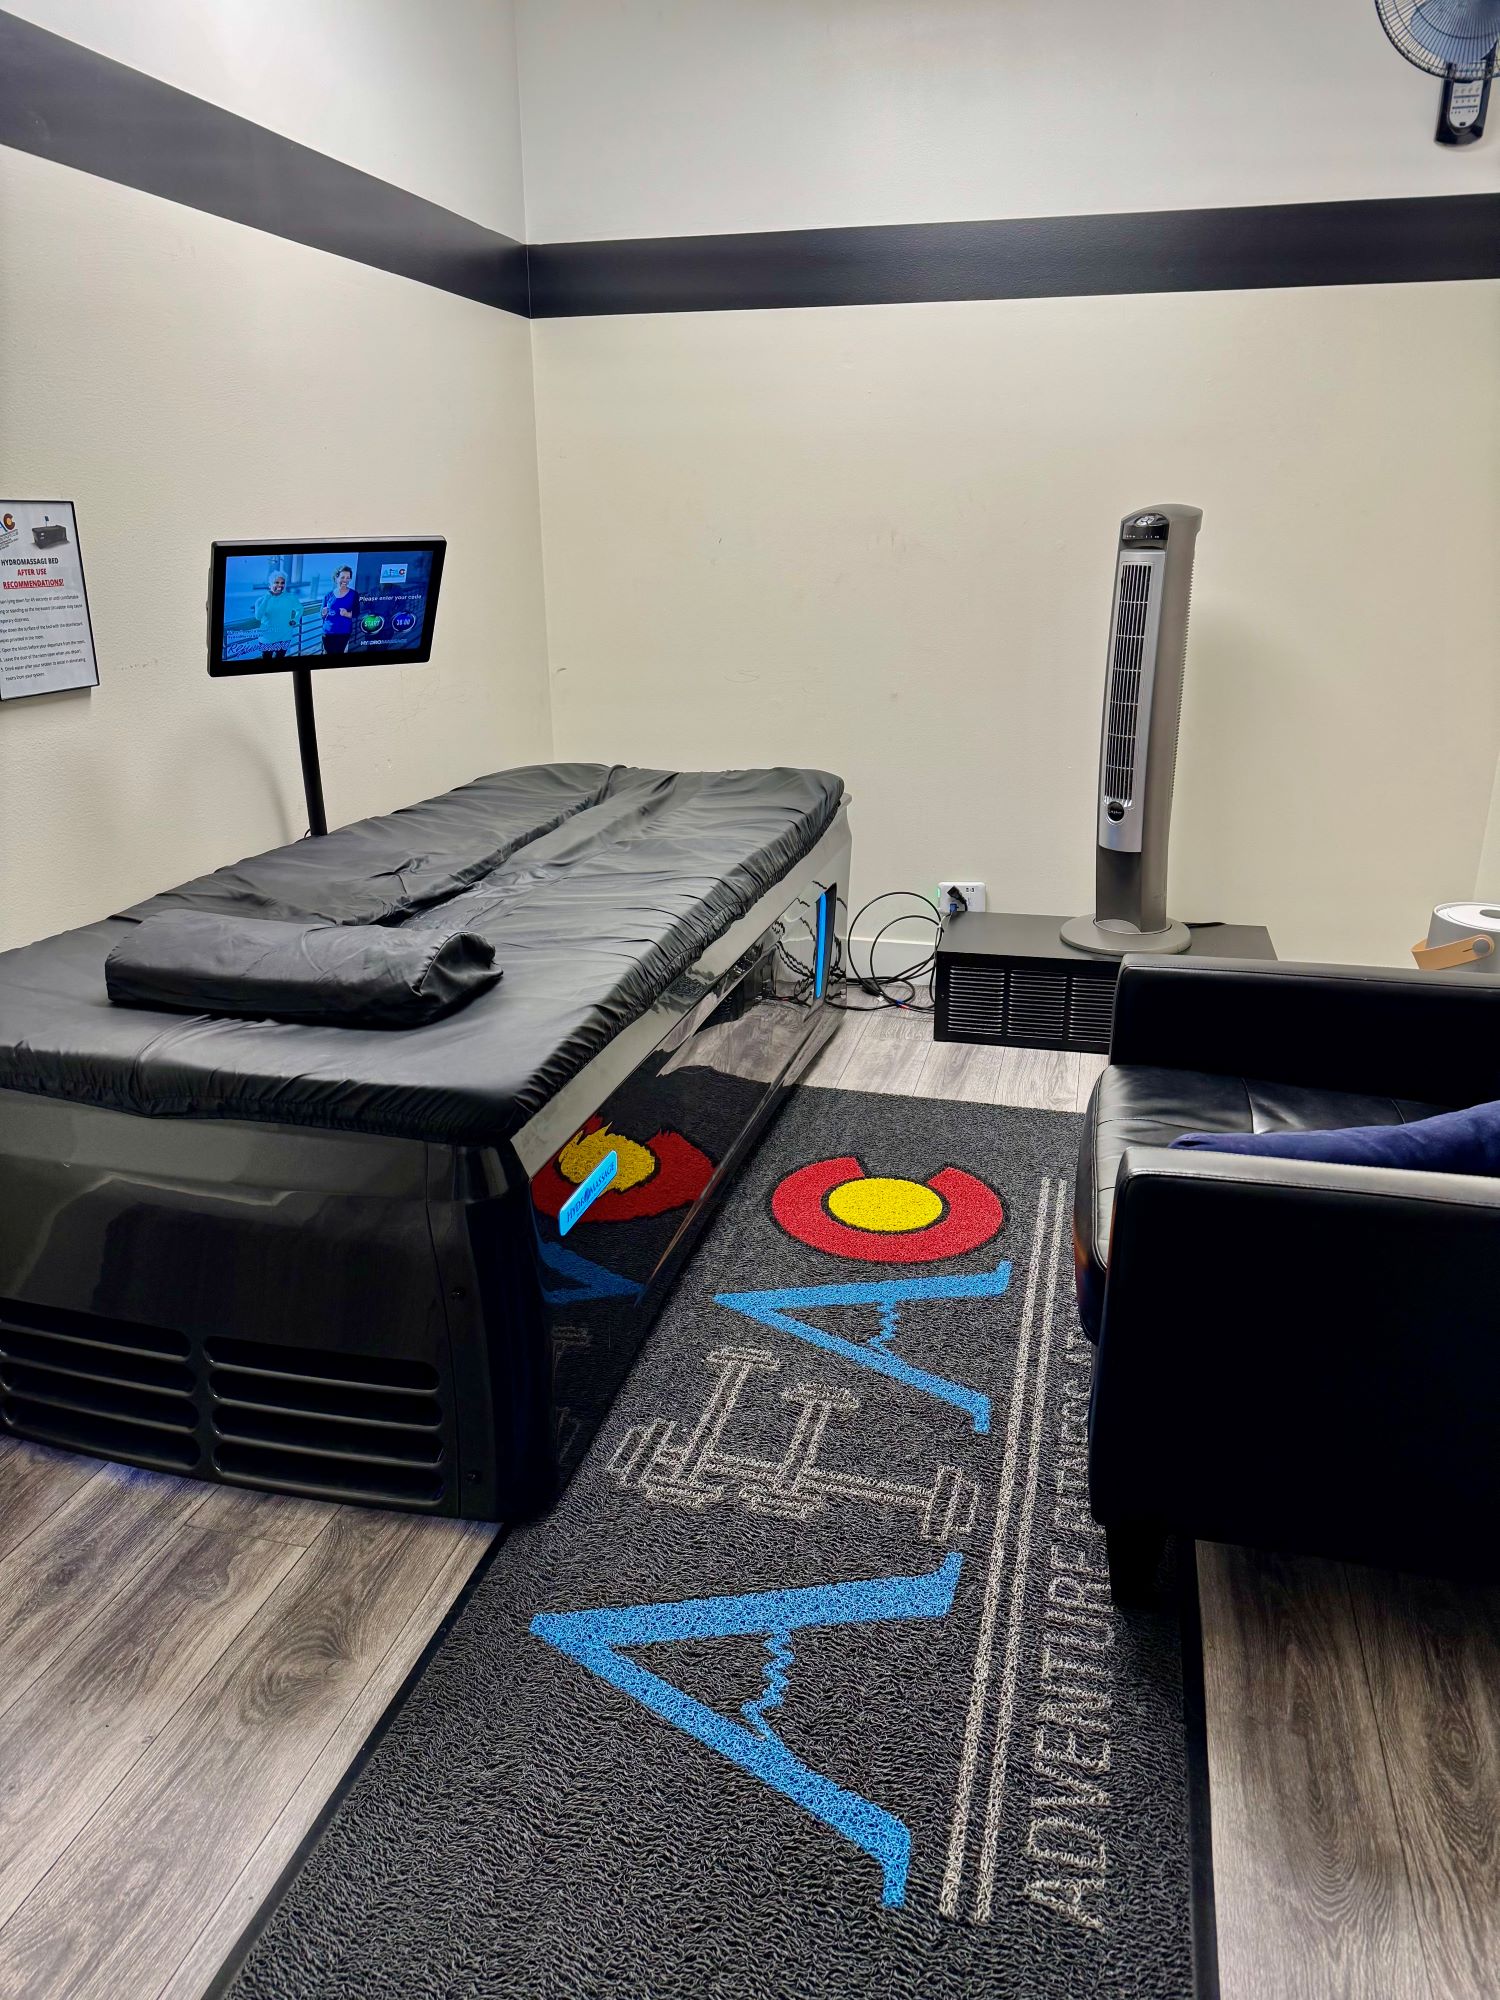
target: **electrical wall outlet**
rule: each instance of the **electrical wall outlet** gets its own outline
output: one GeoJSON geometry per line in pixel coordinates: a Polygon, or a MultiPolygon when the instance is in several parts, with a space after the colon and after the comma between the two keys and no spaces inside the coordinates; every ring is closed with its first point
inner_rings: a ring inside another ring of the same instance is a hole
{"type": "Polygon", "coordinates": [[[941,881],[938,885],[936,900],[940,910],[946,917],[950,909],[950,891],[956,891],[965,899],[969,912],[983,912],[986,907],[986,893],[984,882],[957,882],[941,881]]]}

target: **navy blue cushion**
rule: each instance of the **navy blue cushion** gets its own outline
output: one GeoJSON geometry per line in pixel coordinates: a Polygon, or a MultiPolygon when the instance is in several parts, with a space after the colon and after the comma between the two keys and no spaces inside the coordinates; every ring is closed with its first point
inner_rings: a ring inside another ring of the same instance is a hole
{"type": "Polygon", "coordinates": [[[1245,1155],[1292,1158],[1331,1164],[1367,1165],[1486,1176],[1500,1176],[1500,1102],[1490,1102],[1402,1124],[1353,1127],[1335,1130],[1286,1130],[1252,1134],[1193,1132],[1171,1141],[1173,1148],[1211,1150],[1245,1155]]]}

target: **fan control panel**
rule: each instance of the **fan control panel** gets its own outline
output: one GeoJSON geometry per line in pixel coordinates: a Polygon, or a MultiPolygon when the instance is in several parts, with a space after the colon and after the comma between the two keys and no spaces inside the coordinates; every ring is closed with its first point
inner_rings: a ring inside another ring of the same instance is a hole
{"type": "Polygon", "coordinates": [[[1128,545],[1164,546],[1169,538],[1170,522],[1166,516],[1158,513],[1148,513],[1125,520],[1122,531],[1122,542],[1128,545]]]}

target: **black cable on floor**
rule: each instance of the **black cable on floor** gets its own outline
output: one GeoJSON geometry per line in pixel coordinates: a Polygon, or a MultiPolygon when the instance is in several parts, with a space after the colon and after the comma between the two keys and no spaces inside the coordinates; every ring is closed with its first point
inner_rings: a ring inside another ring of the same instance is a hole
{"type": "MultiPolygon", "coordinates": [[[[897,890],[880,893],[861,906],[847,926],[848,962],[845,966],[845,942],[837,927],[837,909],[848,910],[843,897],[837,898],[834,946],[828,977],[826,1004],[842,1011],[876,1011],[881,1005],[919,1013],[933,1011],[937,937],[941,935],[942,917],[935,903],[920,892],[897,890]],[[882,938],[899,924],[911,920],[933,925],[933,947],[899,971],[883,975],[875,971],[875,954],[882,938]],[[860,919],[878,904],[893,898],[922,903],[931,916],[906,911],[883,924],[869,944],[866,970],[861,974],[854,960],[853,932],[860,919]],[[852,991],[864,993],[875,1005],[861,1006],[846,997],[852,991]],[[928,998],[925,1003],[917,999],[918,983],[926,976],[928,998]]],[[[790,1000],[803,1001],[813,988],[814,969],[804,963],[780,940],[776,948],[780,958],[799,978],[790,1000]]]]}
{"type": "Polygon", "coordinates": [[[857,988],[881,1004],[915,1012],[932,1012],[937,940],[941,936],[943,918],[935,902],[918,891],[898,890],[882,892],[866,902],[855,914],[848,925],[850,973],[857,988]],[[912,920],[933,925],[933,946],[915,962],[888,976],[875,971],[876,950],[885,934],[902,922],[912,920]],[[878,904],[895,898],[922,904],[931,916],[906,911],[883,924],[869,944],[866,972],[861,974],[854,958],[854,936],[860,919],[878,904]],[[917,982],[926,976],[929,1000],[924,1004],[916,999],[917,982]],[[905,987],[904,995],[891,989],[905,987]]]}

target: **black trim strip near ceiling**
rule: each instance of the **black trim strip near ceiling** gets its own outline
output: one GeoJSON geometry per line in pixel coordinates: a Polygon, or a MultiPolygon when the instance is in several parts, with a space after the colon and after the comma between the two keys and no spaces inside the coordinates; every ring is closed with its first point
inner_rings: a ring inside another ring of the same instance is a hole
{"type": "Polygon", "coordinates": [[[1500,277],[1500,194],[822,229],[768,233],[530,245],[529,254],[532,317],[784,308],[1433,281],[1500,277]]]}
{"type": "Polygon", "coordinates": [[[539,318],[1500,278],[1500,195],[1485,194],[963,222],[944,222],[522,246],[508,237],[0,9],[0,143],[517,314],[539,318]]]}
{"type": "Polygon", "coordinates": [[[526,253],[524,247],[496,231],[0,10],[0,144],[518,314],[527,313],[526,253]]]}

